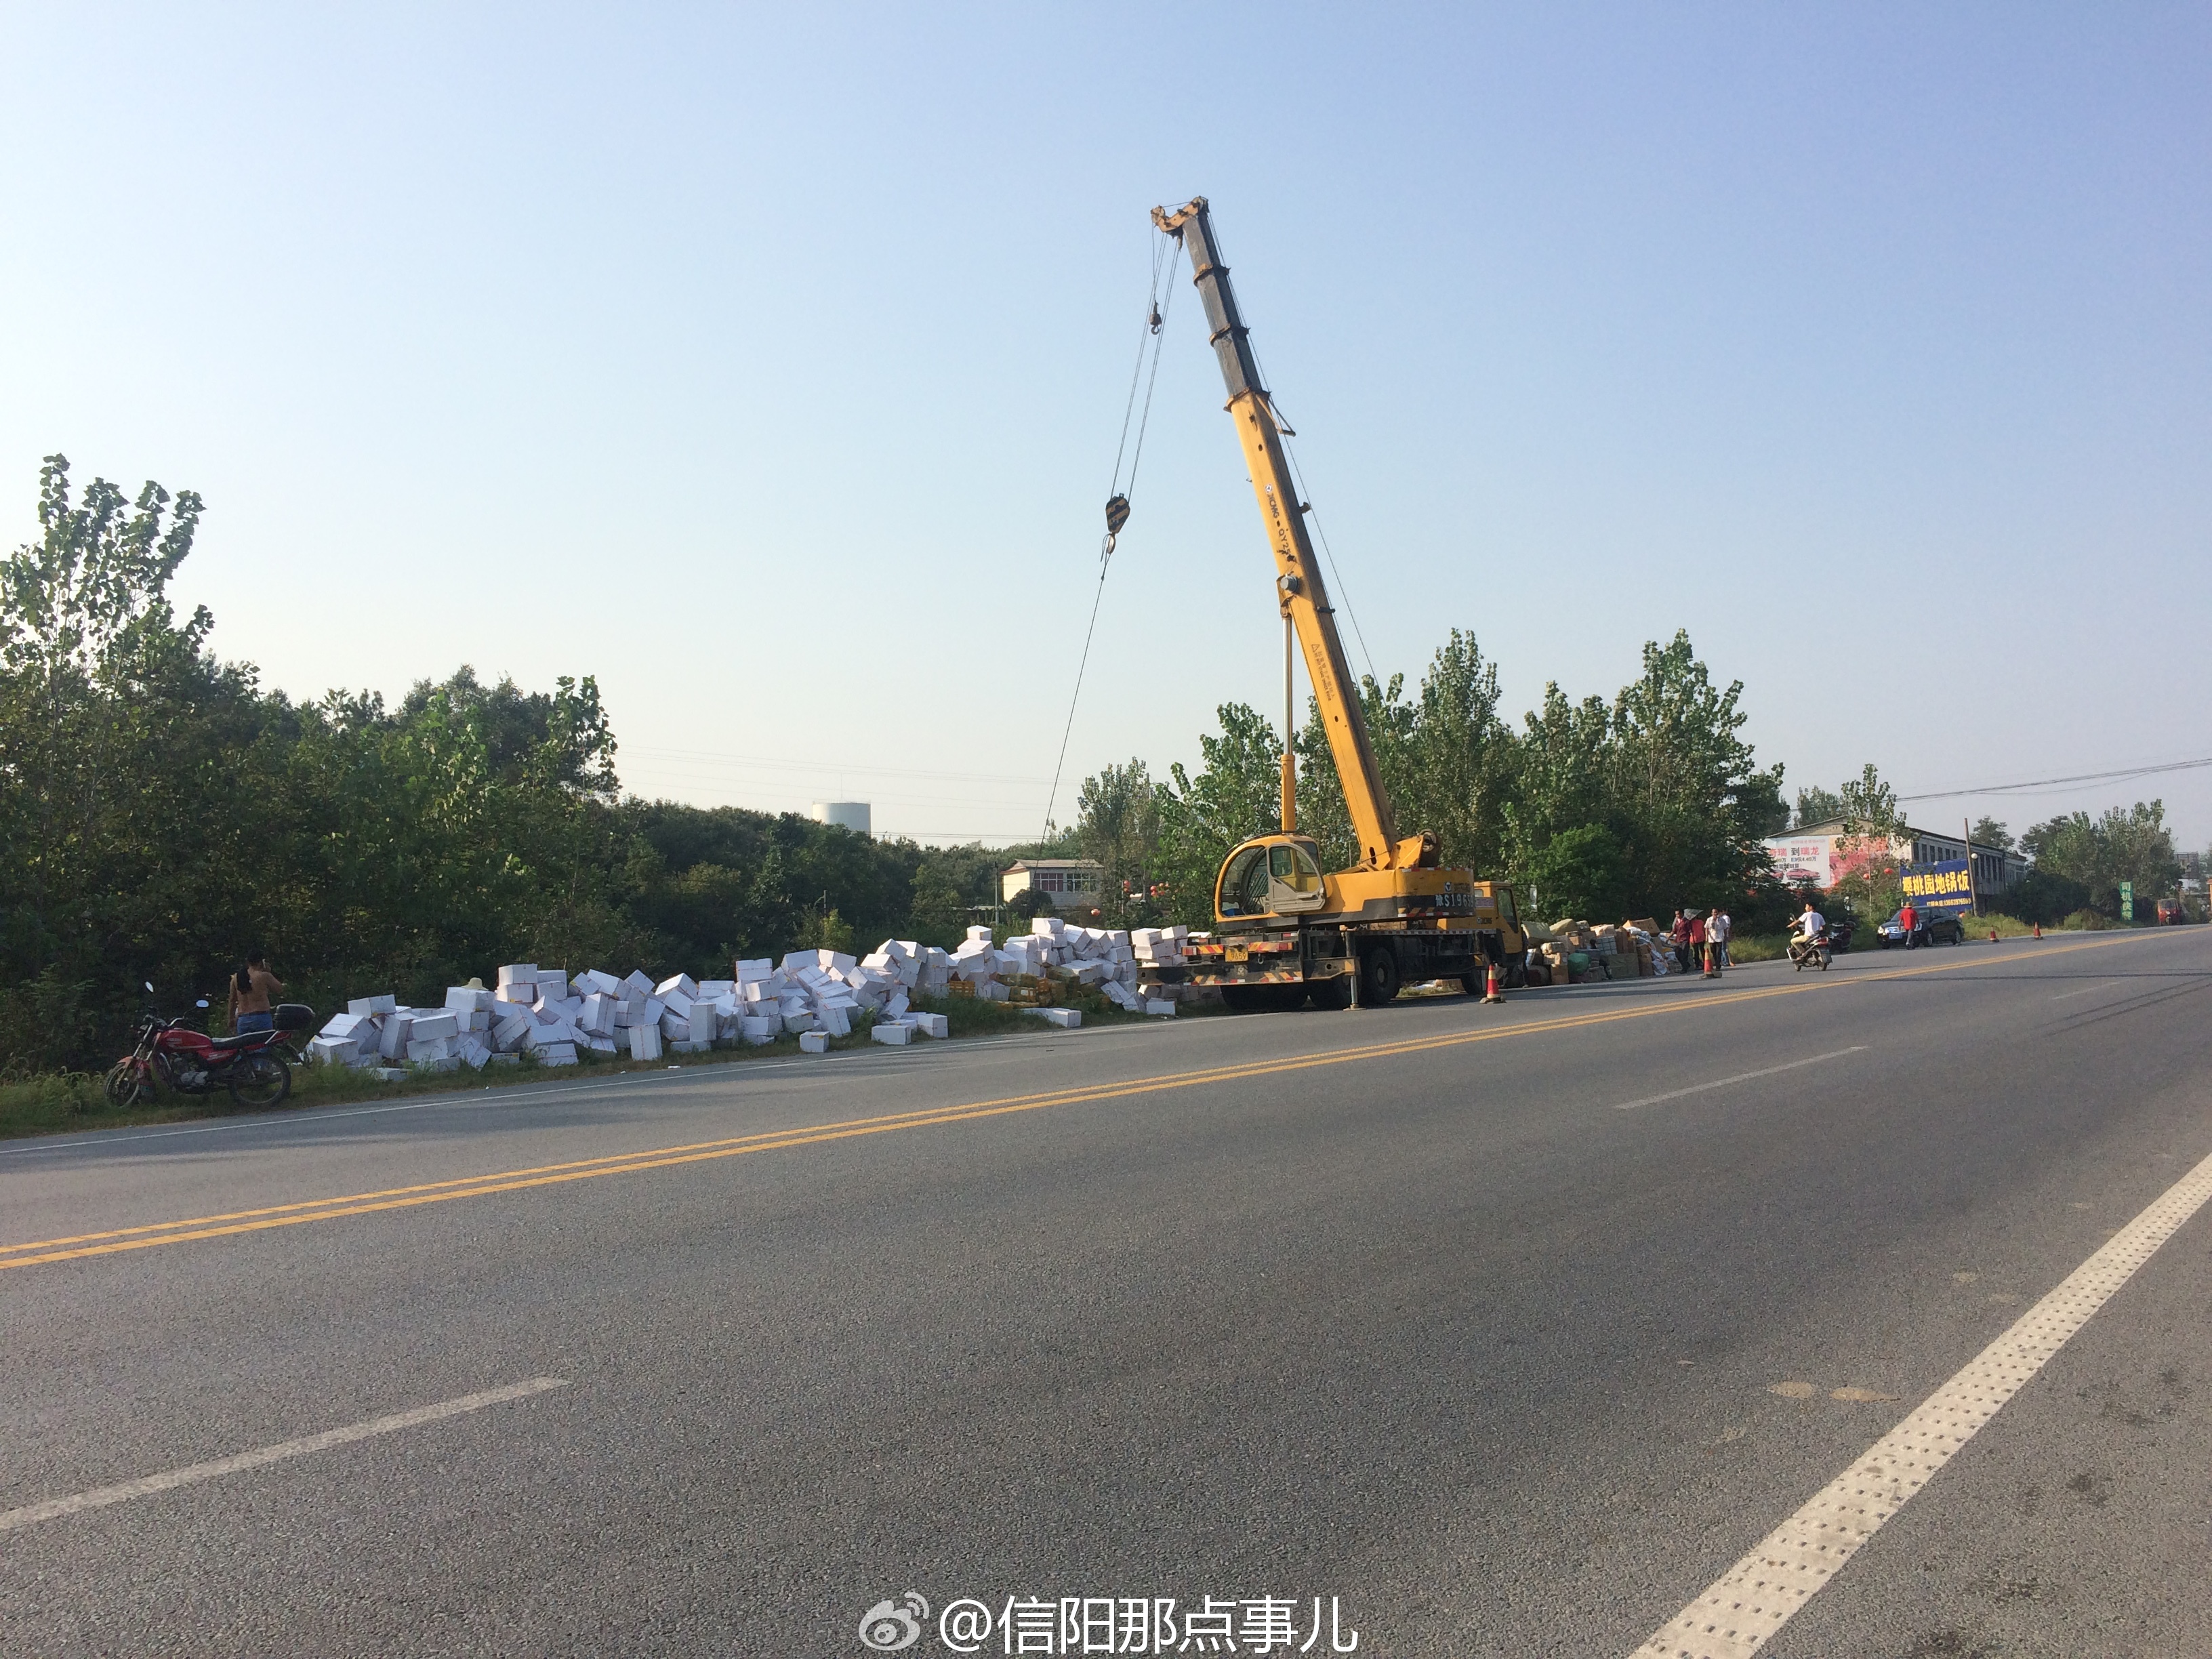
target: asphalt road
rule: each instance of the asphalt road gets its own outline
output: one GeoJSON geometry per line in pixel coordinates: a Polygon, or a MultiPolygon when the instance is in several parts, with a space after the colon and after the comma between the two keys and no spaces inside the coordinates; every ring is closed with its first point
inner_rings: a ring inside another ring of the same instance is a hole
{"type": "MultiPolygon", "coordinates": [[[[945,1653],[938,1616],[955,1599],[1176,1598],[1176,1617],[1234,1599],[1245,1653],[1272,1598],[1293,1604],[1291,1650],[1330,1650],[1329,1600],[1363,1655],[1629,1655],[2212,1152],[2212,928],[1844,957],[1824,977],[1766,964],[1730,975],[1345,1012],[1204,1020],[574,1083],[0,1148],[0,1651],[11,1655],[860,1655],[863,1614],[911,1589],[932,1608],[908,1653],[945,1653]],[[272,1460],[55,1514],[33,1507],[274,1445],[272,1460]],[[380,1431],[307,1448],[284,1443],[364,1424],[380,1431]],[[394,1425],[375,1420],[454,1401],[469,1408],[394,1425]],[[543,1379],[539,1391],[484,1404],[467,1397],[543,1379]]],[[[2203,1656],[2212,1644],[2212,1205],[2195,1213],[1761,1651],[1777,1656],[2203,1656]]]]}

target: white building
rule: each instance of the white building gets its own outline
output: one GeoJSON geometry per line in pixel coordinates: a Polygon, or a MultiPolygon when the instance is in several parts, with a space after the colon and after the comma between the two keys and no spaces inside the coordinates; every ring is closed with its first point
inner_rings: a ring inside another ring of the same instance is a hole
{"type": "MultiPolygon", "coordinates": [[[[1824,890],[1833,886],[1844,872],[1838,848],[1846,839],[1842,821],[1837,818],[1765,838],[1764,842],[1783,881],[1794,884],[1808,883],[1824,890]]],[[[1965,860],[1969,855],[1966,838],[1904,825],[1889,843],[1889,855],[1901,863],[1923,864],[1965,860]]],[[[2029,868],[2027,860],[2019,854],[1974,842],[1972,850],[1975,893],[1996,895],[2015,886],[2029,868]]]]}
{"type": "Polygon", "coordinates": [[[1032,890],[1050,898],[1055,910],[1066,911],[1079,906],[1086,909],[1099,904],[1103,865],[1091,860],[1041,859],[1018,860],[1000,872],[1001,902],[1010,902],[1022,891],[1032,890]]]}
{"type": "Polygon", "coordinates": [[[816,822],[842,828],[863,836],[871,835],[872,806],[866,802],[814,802],[810,814],[816,822]]]}

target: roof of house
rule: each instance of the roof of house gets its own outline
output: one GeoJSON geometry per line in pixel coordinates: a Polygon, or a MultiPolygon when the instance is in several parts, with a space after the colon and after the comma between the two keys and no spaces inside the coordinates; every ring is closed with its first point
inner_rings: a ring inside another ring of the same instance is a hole
{"type": "Polygon", "coordinates": [[[1103,872],[1103,866],[1098,860],[1085,859],[1031,859],[1018,860],[1005,868],[1002,873],[1009,873],[1018,870],[1056,870],[1076,869],[1103,872]]]}
{"type": "MultiPolygon", "coordinates": [[[[1768,843],[1801,836],[1835,835],[1844,833],[1846,821],[1839,817],[1790,830],[1762,839],[1768,843]]],[[[1896,833],[1899,839],[1928,838],[1955,842],[1962,838],[1944,830],[1928,830],[1900,823],[1896,833]]],[[[1986,843],[1972,842],[1974,850],[1987,854],[2021,856],[2017,848],[2001,848],[1986,843]]]]}

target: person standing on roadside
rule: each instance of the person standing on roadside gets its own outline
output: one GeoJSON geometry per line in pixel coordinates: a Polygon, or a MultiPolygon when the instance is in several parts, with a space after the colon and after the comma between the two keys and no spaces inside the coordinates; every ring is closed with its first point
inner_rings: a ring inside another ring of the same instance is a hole
{"type": "Polygon", "coordinates": [[[1712,976],[1709,966],[1705,965],[1707,933],[1705,921],[1702,915],[1692,915],[1687,921],[1688,949],[1690,960],[1705,967],[1705,976],[1712,976]]]}
{"type": "Polygon", "coordinates": [[[1919,942],[1917,937],[1918,915],[1916,908],[1908,898],[1900,908],[1898,919],[1903,941],[1906,949],[1915,948],[1919,942]]]}
{"type": "Polygon", "coordinates": [[[228,1000],[234,1033],[266,1032],[273,1029],[272,996],[282,996],[285,988],[267,968],[265,954],[258,949],[248,952],[246,963],[230,980],[228,1000]]]}
{"type": "Polygon", "coordinates": [[[1731,921],[1723,907],[1716,905],[1709,914],[1705,921],[1706,956],[1707,977],[1719,977],[1728,963],[1728,945],[1732,927],[1731,921]]]}
{"type": "Polygon", "coordinates": [[[1689,921],[1685,912],[1678,908],[1668,936],[1677,972],[1686,972],[1688,969],[1690,942],[1689,921]]]}

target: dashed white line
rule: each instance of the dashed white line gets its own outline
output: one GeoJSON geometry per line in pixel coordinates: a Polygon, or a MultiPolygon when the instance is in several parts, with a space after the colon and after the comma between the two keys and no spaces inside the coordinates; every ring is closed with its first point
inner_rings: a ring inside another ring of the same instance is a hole
{"type": "Polygon", "coordinates": [[[566,1386],[564,1378],[539,1377],[523,1382],[200,1463],[0,1513],[0,1533],[263,1466],[289,1458],[446,1419],[566,1386]]]}
{"type": "Polygon", "coordinates": [[[1841,1058],[1865,1050],[1867,1045],[1856,1045],[1841,1049],[1616,1104],[1614,1110],[1630,1110],[1716,1089],[1774,1075],[1841,1058]]]}
{"type": "Polygon", "coordinates": [[[1848,1468],[1638,1649],[1632,1659],[1746,1659],[1767,1641],[1990,1420],[2212,1195],[2212,1157],[2207,1158],[2160,1196],[1848,1468]]]}

